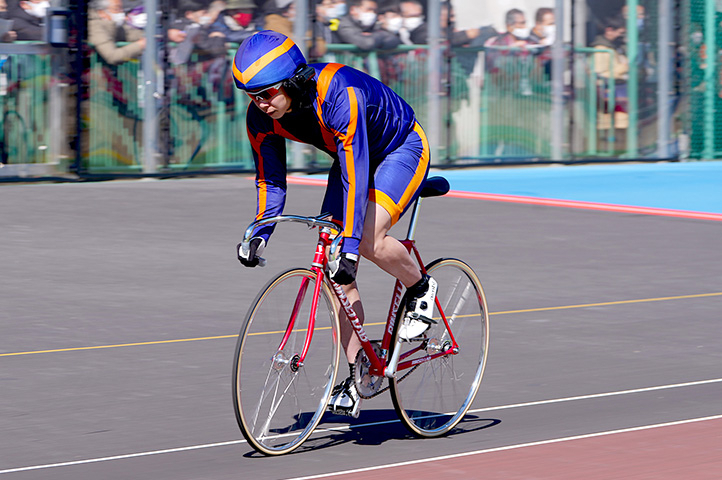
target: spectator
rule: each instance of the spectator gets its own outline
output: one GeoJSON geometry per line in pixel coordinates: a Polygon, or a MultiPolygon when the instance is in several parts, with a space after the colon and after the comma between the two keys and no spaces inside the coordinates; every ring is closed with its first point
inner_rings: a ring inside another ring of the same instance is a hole
{"type": "Polygon", "coordinates": [[[400,32],[401,41],[405,44],[425,44],[427,35],[426,31],[424,11],[423,6],[419,0],[402,0],[400,3],[400,9],[403,20],[403,27],[400,32]]]}
{"type": "Polygon", "coordinates": [[[530,29],[526,27],[526,21],[524,13],[518,9],[510,9],[505,16],[506,32],[496,37],[493,37],[486,42],[486,46],[493,47],[486,52],[487,71],[496,74],[496,81],[502,86],[516,85],[517,78],[519,88],[522,95],[526,96],[533,95],[529,78],[532,67],[528,51],[524,48],[527,46],[530,29]]]}
{"type": "Polygon", "coordinates": [[[218,31],[214,31],[210,28],[219,12],[217,10],[209,9],[199,0],[182,0],[179,4],[178,12],[179,16],[171,25],[169,29],[169,38],[176,38],[182,35],[183,39],[171,52],[170,59],[173,64],[180,64],[187,63],[192,54],[196,54],[198,63],[219,58],[225,58],[226,52],[226,38],[224,34],[218,31]]]}
{"type": "Polygon", "coordinates": [[[121,27],[125,24],[126,15],[123,9],[122,0],[91,0],[88,18],[88,39],[102,59],[110,65],[116,65],[138,57],[144,52],[146,41],[141,29],[129,29],[124,31],[121,27]],[[123,46],[118,46],[117,43],[125,41],[132,42],[123,46]]]}
{"type": "Polygon", "coordinates": [[[400,41],[396,36],[384,30],[374,29],[376,23],[378,6],[376,0],[349,0],[349,10],[348,14],[339,20],[339,27],[336,33],[337,41],[341,43],[353,44],[362,50],[367,51],[378,49],[392,49],[399,45],[400,41]]]}
{"type": "Polygon", "coordinates": [[[377,27],[393,34],[398,34],[403,25],[403,19],[399,4],[394,2],[388,2],[378,9],[377,27]]]}
{"type": "Polygon", "coordinates": [[[615,99],[614,116],[614,123],[616,128],[627,128],[628,124],[627,107],[627,78],[629,70],[629,62],[623,51],[623,44],[626,31],[626,24],[621,17],[611,17],[604,23],[603,32],[593,40],[591,47],[601,51],[593,55],[594,70],[600,78],[600,88],[602,92],[600,96],[604,103],[601,110],[601,114],[598,124],[598,128],[606,129],[611,127],[611,112],[609,106],[610,97],[613,93],[615,99]],[[610,93],[608,86],[610,79],[614,81],[614,92],[610,93]]]}
{"type": "Polygon", "coordinates": [[[496,37],[491,38],[486,45],[516,47],[525,47],[528,43],[528,38],[530,33],[530,29],[526,27],[526,21],[524,13],[518,9],[510,9],[505,16],[505,20],[506,32],[496,37]]]}
{"type": "MultiPolygon", "coordinates": [[[[646,17],[646,11],[644,6],[638,3],[637,8],[637,27],[640,31],[643,29],[646,17]]],[[[625,23],[628,17],[628,5],[622,5],[621,13],[625,23]]]]}
{"type": "MultiPolygon", "coordinates": [[[[294,36],[293,24],[296,17],[296,10],[295,3],[291,0],[275,0],[276,11],[265,16],[265,29],[274,31],[282,34],[290,38],[294,36]]],[[[326,51],[326,42],[321,32],[317,30],[315,38],[307,43],[310,58],[317,58],[324,55],[326,51]]],[[[307,33],[307,38],[312,38],[310,29],[307,33]]]]}
{"type": "MultiPolygon", "coordinates": [[[[454,47],[469,46],[482,32],[482,28],[475,28],[463,30],[456,29],[455,24],[455,13],[450,2],[446,1],[441,4],[440,12],[441,16],[440,20],[441,26],[441,36],[445,37],[450,33],[450,44],[454,47]]],[[[422,5],[416,0],[405,0],[401,2],[404,21],[404,26],[409,33],[409,38],[413,44],[428,44],[428,24],[424,21],[423,9],[422,5]]],[[[495,36],[497,32],[491,29],[495,36]]]]}
{"type": "Polygon", "coordinates": [[[228,42],[236,43],[240,43],[248,37],[262,29],[262,23],[259,19],[256,10],[256,5],[250,0],[227,0],[225,7],[211,26],[211,30],[219,32],[223,34],[228,42]]]}
{"type": "Polygon", "coordinates": [[[628,61],[622,49],[626,29],[625,22],[618,17],[613,17],[607,20],[602,33],[595,38],[591,45],[591,47],[602,51],[594,56],[594,68],[596,73],[604,78],[625,79],[628,73],[629,69],[628,61]],[[614,54],[612,62],[606,50],[612,50],[614,54]]]}
{"type": "Polygon", "coordinates": [[[0,0],[0,42],[4,42],[6,43],[15,41],[17,38],[17,33],[12,29],[13,21],[8,18],[8,14],[7,3],[5,0],[0,0]]]}
{"type": "Polygon", "coordinates": [[[264,21],[264,29],[276,31],[290,38],[293,36],[293,24],[296,14],[295,3],[291,0],[275,0],[275,10],[266,15],[264,21]]]}
{"type": "Polygon", "coordinates": [[[555,11],[551,8],[544,7],[537,10],[535,16],[535,25],[532,29],[527,42],[531,45],[539,45],[548,46],[553,43],[556,35],[556,30],[554,12],[555,11]]]}
{"type": "Polygon", "coordinates": [[[327,43],[333,43],[341,18],[347,14],[347,6],[345,0],[318,0],[316,8],[316,36],[323,39],[327,43]]]}
{"type": "Polygon", "coordinates": [[[51,4],[46,0],[9,0],[8,7],[8,19],[13,20],[13,29],[16,33],[16,40],[23,41],[44,41],[44,23],[46,12],[51,4]]]}

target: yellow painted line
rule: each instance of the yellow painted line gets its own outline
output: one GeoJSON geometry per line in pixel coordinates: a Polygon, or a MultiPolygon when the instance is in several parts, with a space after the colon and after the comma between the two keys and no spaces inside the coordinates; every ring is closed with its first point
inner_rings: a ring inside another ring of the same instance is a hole
{"type": "Polygon", "coordinates": [[[165,344],[187,342],[193,341],[221,339],[237,337],[237,335],[225,335],[221,336],[203,337],[196,338],[153,341],[133,343],[84,347],[78,347],[59,349],[9,353],[0,354],[0,357],[26,355],[34,354],[53,353],[75,351],[92,350],[124,347],[165,344]]]}
{"type": "Polygon", "coordinates": [[[664,301],[684,299],[699,298],[707,297],[722,296],[722,292],[716,292],[714,293],[699,294],[676,296],[651,298],[598,303],[572,305],[564,306],[549,307],[518,310],[514,310],[499,312],[493,312],[489,315],[498,315],[518,313],[538,312],[545,311],[584,308],[602,306],[620,305],[624,304],[645,303],[660,301],[664,301]]]}
{"type": "MultiPolygon", "coordinates": [[[[630,300],[596,303],[526,309],[520,310],[513,310],[497,312],[491,312],[490,315],[499,315],[572,309],[629,304],[686,299],[711,297],[722,296],[722,292],[715,292],[713,293],[697,294],[630,300]]],[[[190,342],[206,340],[237,338],[237,334],[227,335],[181,339],[142,342],[110,345],[83,347],[20,352],[6,353],[1,353],[0,357],[18,356],[25,355],[53,353],[76,351],[94,350],[125,347],[154,345],[190,342]]],[[[372,326],[385,325],[385,321],[375,323],[366,323],[365,326],[372,326]]],[[[252,335],[257,335],[281,332],[259,332],[252,335]]]]}

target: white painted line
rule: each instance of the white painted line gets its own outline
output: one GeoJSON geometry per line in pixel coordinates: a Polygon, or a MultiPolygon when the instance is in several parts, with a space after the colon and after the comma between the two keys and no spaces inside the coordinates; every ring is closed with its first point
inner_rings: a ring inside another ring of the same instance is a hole
{"type": "Polygon", "coordinates": [[[303,477],[295,477],[286,480],[308,480],[340,476],[348,474],[372,471],[396,467],[419,464],[469,456],[537,446],[604,436],[652,429],[698,422],[722,419],[722,415],[716,415],[714,416],[696,418],[672,422],[621,429],[567,437],[507,446],[474,451],[404,462],[376,466],[303,477]]]}
{"type": "MultiPolygon", "coordinates": [[[[22,467],[0,470],[0,474],[21,472],[67,466],[72,466],[116,460],[121,460],[170,453],[174,453],[247,443],[245,439],[221,442],[158,450],[81,460],[22,467]]],[[[489,407],[471,410],[467,413],[478,413],[497,410],[501,410],[567,402],[571,401],[592,399],[662,390],[703,385],[722,382],[722,378],[713,379],[658,386],[611,392],[522,403],[489,407]]],[[[398,423],[399,419],[368,423],[334,427],[316,430],[313,434],[337,431],[344,431],[387,424],[398,423]]],[[[510,447],[499,447],[502,449],[519,447],[514,446],[510,447]]],[[[705,417],[709,419],[718,417],[705,417]]],[[[577,437],[568,437],[572,439],[577,437]]]]}
{"type": "Polygon", "coordinates": [[[592,399],[631,394],[678,388],[696,386],[722,382],[721,378],[707,380],[697,381],[666,385],[640,388],[620,391],[586,395],[546,400],[499,406],[482,408],[468,411],[468,413],[477,413],[497,410],[501,410],[531,406],[559,403],[580,400],[592,399]]]}
{"type": "Polygon", "coordinates": [[[102,457],[90,459],[49,464],[23,467],[0,470],[0,474],[12,473],[52,468],[57,467],[72,466],[116,460],[120,460],[169,453],[173,453],[187,451],[217,447],[245,443],[244,439],[224,442],[182,447],[160,450],[143,452],[121,455],[102,457]]]}

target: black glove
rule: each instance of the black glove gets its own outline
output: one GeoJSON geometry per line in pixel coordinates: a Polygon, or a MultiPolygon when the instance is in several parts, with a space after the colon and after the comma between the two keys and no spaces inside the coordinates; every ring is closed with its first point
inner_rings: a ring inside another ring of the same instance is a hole
{"type": "Polygon", "coordinates": [[[357,255],[348,253],[341,253],[339,258],[334,261],[329,263],[329,268],[330,278],[335,282],[341,285],[348,285],[355,281],[356,273],[356,268],[358,257],[357,255]]]}
{"type": "Polygon", "coordinates": [[[247,267],[256,267],[259,263],[260,255],[263,251],[265,247],[265,240],[260,237],[253,237],[249,244],[248,251],[244,253],[241,242],[237,246],[237,255],[240,262],[247,267]]]}

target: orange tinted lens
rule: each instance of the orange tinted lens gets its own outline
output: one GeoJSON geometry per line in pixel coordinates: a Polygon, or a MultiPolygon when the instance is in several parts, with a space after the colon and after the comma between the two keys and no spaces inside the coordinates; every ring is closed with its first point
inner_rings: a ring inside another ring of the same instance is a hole
{"type": "Polygon", "coordinates": [[[270,99],[279,93],[280,89],[280,85],[276,85],[256,92],[250,91],[245,92],[252,98],[257,101],[266,100],[270,99]]]}

